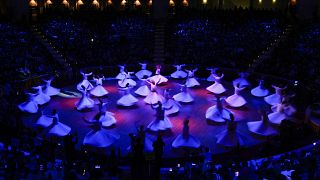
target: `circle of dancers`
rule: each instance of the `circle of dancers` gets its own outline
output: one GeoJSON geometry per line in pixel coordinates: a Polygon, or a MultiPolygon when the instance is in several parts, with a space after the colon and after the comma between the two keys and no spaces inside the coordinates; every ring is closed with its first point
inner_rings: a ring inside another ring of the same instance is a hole
{"type": "MultiPolygon", "coordinates": [[[[217,140],[216,143],[226,147],[232,147],[245,145],[245,137],[237,127],[238,122],[233,111],[235,109],[240,110],[248,104],[244,91],[249,91],[254,98],[262,99],[271,109],[260,109],[261,119],[253,121],[246,122],[248,129],[251,133],[263,136],[273,136],[279,134],[279,130],[278,126],[285,120],[293,120],[296,110],[291,103],[291,98],[295,96],[286,94],[287,85],[279,84],[273,84],[274,94],[268,89],[263,79],[259,80],[257,87],[251,88],[251,84],[248,79],[249,74],[245,72],[241,72],[238,78],[232,81],[234,92],[232,95],[226,97],[228,91],[225,87],[223,80],[224,74],[219,68],[207,68],[210,72],[209,76],[206,80],[214,83],[206,88],[209,94],[214,96],[214,100],[215,104],[209,107],[205,113],[205,119],[210,122],[217,123],[226,123],[226,129],[216,135],[217,140]]],[[[139,101],[139,97],[143,97],[143,102],[151,107],[155,111],[154,119],[151,119],[146,128],[142,125],[137,130],[138,134],[137,137],[131,134],[132,139],[139,139],[147,151],[150,151],[152,142],[150,138],[146,136],[146,131],[158,132],[165,131],[170,131],[173,125],[169,117],[177,115],[185,103],[191,103],[195,100],[193,96],[193,87],[201,86],[194,74],[198,71],[198,67],[190,70],[184,68],[186,64],[174,65],[176,71],[169,75],[171,78],[179,80],[183,79],[185,83],[181,84],[177,83],[180,88],[178,93],[172,95],[173,89],[164,89],[159,87],[168,82],[168,78],[161,74],[161,65],[156,65],[156,70],[153,76],[152,71],[148,70],[146,63],[140,63],[141,69],[137,72],[128,72],[125,65],[119,65],[119,72],[115,78],[118,82],[118,92],[122,95],[115,103],[120,107],[128,107],[137,106],[139,101]],[[139,79],[138,87],[134,79],[133,74],[139,79]]],[[[108,99],[109,92],[105,87],[103,81],[108,80],[102,75],[95,75],[91,72],[88,73],[81,71],[82,80],[75,88],[81,93],[81,97],[75,102],[75,109],[81,112],[85,110],[93,110],[97,104],[99,110],[93,118],[87,118],[83,117],[84,121],[92,128],[84,137],[83,144],[96,147],[107,147],[115,143],[121,136],[112,130],[104,128],[111,128],[118,122],[114,113],[109,111],[107,106],[110,101],[104,102],[104,99],[108,99]],[[92,80],[88,77],[92,76],[92,80]]],[[[53,97],[67,92],[54,87],[51,84],[54,78],[43,80],[44,84],[33,87],[33,91],[25,92],[28,99],[17,106],[20,110],[27,113],[36,113],[46,105],[53,97]]],[[[56,108],[50,114],[42,110],[40,115],[35,124],[43,129],[48,134],[58,136],[66,136],[72,131],[68,125],[61,123],[56,108]]],[[[190,134],[189,129],[190,118],[186,118],[183,123],[182,133],[177,136],[172,143],[173,148],[198,148],[202,145],[198,138],[190,134]]]]}

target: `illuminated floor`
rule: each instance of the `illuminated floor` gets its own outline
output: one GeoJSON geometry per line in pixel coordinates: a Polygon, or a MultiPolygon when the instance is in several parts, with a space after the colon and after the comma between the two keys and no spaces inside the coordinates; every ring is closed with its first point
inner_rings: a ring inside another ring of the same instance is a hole
{"type": "MultiPolygon", "coordinates": [[[[178,114],[169,117],[174,127],[170,131],[163,133],[165,144],[165,157],[178,157],[183,155],[181,150],[173,149],[171,144],[176,136],[182,132],[183,122],[186,117],[190,117],[190,133],[201,141],[202,145],[210,148],[213,153],[221,153],[229,150],[216,144],[216,134],[222,131],[226,128],[226,124],[212,124],[205,119],[205,113],[208,108],[215,104],[214,95],[209,92],[204,88],[212,84],[205,81],[200,81],[202,87],[189,89],[195,100],[192,104],[183,104],[178,114]]],[[[130,140],[129,133],[136,133],[136,128],[142,125],[147,126],[155,117],[155,112],[149,105],[145,104],[142,97],[138,97],[139,101],[136,107],[130,108],[123,108],[117,107],[116,102],[121,96],[118,91],[116,80],[109,80],[104,82],[104,87],[109,91],[109,95],[103,101],[109,101],[108,110],[114,113],[117,120],[117,125],[108,130],[114,131],[120,134],[120,139],[112,146],[120,148],[122,154],[127,154],[127,149],[130,144],[130,140]]],[[[71,127],[73,132],[77,131],[79,138],[79,148],[85,135],[90,129],[89,125],[84,122],[83,118],[92,118],[98,111],[98,106],[96,106],[90,111],[79,112],[75,108],[75,102],[80,98],[68,98],[60,96],[52,97],[50,102],[43,107],[43,111],[48,113],[55,108],[59,114],[60,121],[71,127]]],[[[253,136],[248,130],[246,122],[260,120],[258,109],[267,105],[262,98],[253,97],[250,93],[249,88],[242,93],[248,103],[244,108],[238,109],[230,108],[223,103],[225,107],[233,112],[238,123],[238,130],[247,137],[246,142],[247,147],[262,143],[265,139],[261,137],[253,136]]],[[[160,87],[160,92],[167,88],[171,88],[174,94],[179,92],[180,86],[176,83],[182,83],[182,80],[174,80],[170,79],[166,85],[160,87]]],[[[40,112],[34,115],[26,114],[23,118],[25,124],[34,127],[34,123],[41,114],[40,112]]],[[[233,94],[233,87],[227,82],[223,84],[229,90],[223,95],[226,96],[233,94]]],[[[148,132],[147,135],[153,141],[156,137],[157,133],[148,132]]],[[[72,87],[61,88],[65,90],[77,92],[76,85],[72,87]]],[[[137,86],[133,91],[138,88],[137,86]]]]}

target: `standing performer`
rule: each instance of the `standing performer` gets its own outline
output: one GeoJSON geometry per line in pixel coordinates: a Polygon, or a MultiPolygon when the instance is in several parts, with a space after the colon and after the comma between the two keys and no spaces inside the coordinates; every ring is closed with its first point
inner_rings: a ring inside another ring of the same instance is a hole
{"type": "Polygon", "coordinates": [[[159,102],[163,103],[165,100],[165,99],[161,94],[157,92],[157,86],[160,81],[160,79],[158,79],[158,82],[150,81],[147,80],[146,82],[150,84],[150,87],[151,91],[146,97],[145,99],[144,97],[144,101],[148,104],[157,104],[159,102]]]}
{"type": "Polygon", "coordinates": [[[112,132],[107,132],[111,130],[107,130],[102,128],[102,124],[99,122],[97,122],[96,125],[93,130],[90,130],[85,136],[83,141],[83,145],[87,145],[95,147],[107,147],[111,145],[117,141],[120,137],[120,135],[116,133],[112,132]]]}
{"type": "Polygon", "coordinates": [[[234,80],[233,82],[233,86],[236,86],[234,85],[239,84],[239,87],[246,87],[250,86],[250,83],[247,79],[247,78],[249,74],[249,73],[244,72],[240,72],[239,75],[240,77],[234,80]]]}
{"type": "Polygon", "coordinates": [[[39,85],[40,86],[33,87],[33,89],[37,89],[37,93],[35,97],[34,96],[34,100],[38,105],[42,105],[50,101],[51,98],[49,98],[51,97],[43,93],[42,88],[43,90],[43,87],[39,85]]]}
{"type": "Polygon", "coordinates": [[[119,69],[120,67],[120,72],[119,73],[115,78],[119,80],[121,80],[125,78],[126,76],[125,65],[118,65],[119,69]]]}
{"type": "Polygon", "coordinates": [[[50,134],[57,135],[55,136],[62,137],[68,135],[70,133],[71,129],[70,127],[60,122],[59,121],[59,117],[55,109],[53,111],[54,116],[53,117],[53,121],[51,127],[48,132],[50,134]]]}
{"type": "Polygon", "coordinates": [[[225,122],[226,120],[230,120],[229,118],[232,113],[228,110],[224,108],[223,107],[221,100],[221,98],[217,96],[216,99],[216,105],[212,106],[211,107],[207,109],[206,114],[206,119],[216,122],[225,122]]]}
{"type": "Polygon", "coordinates": [[[188,91],[188,89],[185,84],[183,85],[179,84],[181,87],[180,92],[181,90],[181,92],[173,96],[173,99],[176,101],[185,103],[189,103],[194,101],[194,98],[192,97],[188,91]]]}
{"type": "Polygon", "coordinates": [[[80,100],[75,103],[77,110],[82,110],[88,108],[93,108],[94,106],[94,100],[93,100],[89,97],[89,93],[87,91],[89,90],[84,86],[82,84],[81,88],[82,87],[81,93],[82,91],[82,96],[80,100]]]}
{"type": "Polygon", "coordinates": [[[276,105],[280,103],[281,103],[282,97],[282,91],[286,89],[287,88],[286,86],[284,87],[280,85],[280,87],[273,85],[271,86],[275,89],[275,93],[268,96],[264,97],[265,102],[271,105],[276,105]]]}
{"type": "Polygon", "coordinates": [[[273,124],[278,125],[280,125],[282,121],[289,118],[295,114],[296,110],[293,106],[292,106],[286,101],[282,101],[282,102],[278,104],[271,107],[272,113],[268,114],[269,121],[273,124]]]}
{"type": "Polygon", "coordinates": [[[36,95],[37,94],[27,93],[26,91],[26,93],[28,96],[28,100],[18,105],[18,107],[21,111],[26,112],[33,113],[37,113],[38,111],[38,105],[36,101],[34,99],[36,95]]]}
{"type": "Polygon", "coordinates": [[[140,79],[141,83],[141,86],[134,92],[137,94],[141,96],[148,96],[150,93],[151,92],[148,86],[147,85],[146,79],[140,79]]]}
{"type": "Polygon", "coordinates": [[[46,83],[45,87],[46,87],[44,91],[44,95],[45,94],[49,96],[53,96],[56,95],[60,93],[60,89],[55,88],[51,86],[51,83],[54,78],[53,77],[48,80],[42,80],[46,83]]]}
{"type": "Polygon", "coordinates": [[[53,121],[53,118],[59,118],[57,113],[55,109],[53,110],[51,115],[47,115],[43,113],[43,111],[41,112],[42,114],[38,120],[37,119],[36,125],[38,125],[44,127],[50,127],[48,126],[52,125],[53,121]]]}
{"type": "Polygon", "coordinates": [[[128,83],[125,88],[121,88],[119,89],[123,91],[123,96],[117,101],[117,105],[122,106],[129,107],[135,105],[138,101],[138,99],[133,96],[130,92],[131,87],[132,88],[128,83]]]}
{"type": "Polygon", "coordinates": [[[104,76],[97,76],[93,78],[96,84],[96,88],[95,86],[94,88],[90,90],[90,94],[97,97],[101,97],[107,95],[108,93],[108,91],[102,86],[103,82],[104,78],[105,80],[104,76]]]}
{"type": "Polygon", "coordinates": [[[182,70],[182,67],[186,65],[184,64],[180,65],[174,65],[175,68],[176,66],[176,71],[173,73],[171,75],[172,78],[186,78],[187,77],[187,73],[182,70]]]}
{"type": "Polygon", "coordinates": [[[93,87],[93,86],[88,80],[88,76],[92,75],[92,72],[91,72],[87,74],[81,71],[80,73],[82,74],[83,78],[82,82],[81,82],[77,85],[77,89],[80,91],[82,91],[82,86],[86,87],[88,91],[89,89],[90,91],[93,87]]]}
{"type": "Polygon", "coordinates": [[[160,74],[161,69],[161,65],[157,65],[156,68],[156,70],[155,75],[149,78],[148,79],[155,82],[159,82],[158,84],[164,83],[168,81],[168,79],[160,74]]]}
{"type": "Polygon", "coordinates": [[[208,68],[206,69],[210,71],[210,74],[208,78],[207,77],[207,81],[212,82],[216,81],[215,80],[215,76],[217,69],[218,68],[208,68]]]}
{"type": "Polygon", "coordinates": [[[164,93],[164,97],[165,95],[166,100],[163,104],[163,108],[165,109],[165,115],[171,115],[176,113],[179,112],[180,108],[181,108],[181,104],[173,99],[169,92],[167,91],[169,90],[165,90],[164,93]]]}
{"type": "Polygon", "coordinates": [[[214,84],[206,88],[209,91],[215,94],[221,94],[225,92],[226,90],[222,84],[221,85],[221,80],[224,76],[224,74],[217,71],[217,69],[214,70],[216,71],[212,74],[211,75],[214,79],[214,84]]]}
{"type": "Polygon", "coordinates": [[[240,88],[240,84],[236,84],[236,86],[234,86],[234,94],[230,96],[226,99],[226,103],[227,102],[229,106],[234,107],[240,107],[246,104],[247,103],[246,101],[240,94],[241,91],[247,87],[244,87],[240,88]]]}
{"type": "Polygon", "coordinates": [[[269,94],[269,90],[265,88],[264,84],[264,80],[260,80],[259,83],[259,85],[251,90],[251,94],[254,96],[259,97],[263,97],[268,95],[269,94]]]}
{"type": "Polygon", "coordinates": [[[161,131],[165,130],[170,129],[172,128],[172,124],[170,120],[164,113],[165,110],[164,110],[160,101],[155,105],[151,105],[152,108],[156,110],[156,119],[151,122],[151,123],[146,127],[152,131],[161,131]]]}
{"type": "Polygon", "coordinates": [[[197,68],[192,70],[187,70],[188,74],[187,79],[185,85],[186,83],[186,87],[191,88],[189,87],[199,86],[200,84],[196,79],[194,76],[194,73],[199,69],[197,68]]]}
{"type": "Polygon", "coordinates": [[[144,79],[150,77],[152,74],[152,72],[148,70],[147,69],[147,64],[145,63],[139,63],[141,66],[141,70],[139,71],[135,74],[138,79],[144,79]]]}
{"type": "Polygon", "coordinates": [[[248,130],[255,134],[257,134],[263,136],[271,136],[276,135],[278,134],[278,130],[271,125],[269,121],[268,117],[265,111],[263,110],[261,113],[261,120],[259,121],[247,122],[248,130]]]}
{"type": "Polygon", "coordinates": [[[126,87],[128,83],[131,87],[132,87],[136,86],[136,82],[135,81],[131,79],[131,74],[135,73],[133,72],[127,72],[129,73],[124,72],[123,74],[126,76],[121,80],[118,81],[118,85],[122,88],[126,87]]]}
{"type": "Polygon", "coordinates": [[[234,122],[234,118],[233,114],[230,114],[230,121],[228,121],[227,128],[227,129],[217,134],[217,143],[222,145],[226,147],[234,147],[240,145],[244,145],[245,140],[243,135],[237,131],[237,124],[238,123],[234,122]]]}
{"type": "Polygon", "coordinates": [[[192,148],[199,148],[201,144],[199,140],[193,136],[189,134],[189,121],[187,118],[184,122],[184,126],[182,132],[182,134],[178,135],[175,139],[172,144],[172,147],[177,148],[185,147],[192,148]]]}

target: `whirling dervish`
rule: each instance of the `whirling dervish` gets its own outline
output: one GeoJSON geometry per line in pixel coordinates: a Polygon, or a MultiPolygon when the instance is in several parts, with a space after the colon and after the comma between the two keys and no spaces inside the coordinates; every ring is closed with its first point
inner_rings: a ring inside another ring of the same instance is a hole
{"type": "Polygon", "coordinates": [[[54,110],[53,110],[51,115],[45,114],[44,113],[42,110],[41,115],[39,119],[37,120],[36,125],[38,125],[44,127],[50,127],[48,126],[52,125],[53,121],[53,118],[59,118],[57,113],[56,112],[55,108],[54,110]]]}
{"type": "Polygon", "coordinates": [[[89,97],[89,93],[87,91],[89,90],[84,86],[82,84],[81,88],[82,87],[81,93],[82,91],[82,96],[80,100],[75,103],[77,110],[89,109],[94,107],[94,100],[93,100],[89,97]]]}
{"type": "Polygon", "coordinates": [[[48,80],[44,80],[46,79],[42,80],[47,84],[45,84],[45,88],[43,92],[45,92],[43,93],[49,96],[53,96],[56,95],[60,93],[60,89],[58,89],[54,87],[51,86],[51,83],[54,78],[53,77],[48,80]]]}
{"type": "Polygon", "coordinates": [[[187,77],[187,73],[182,70],[182,67],[186,65],[184,64],[180,64],[182,65],[174,65],[175,68],[176,66],[176,71],[173,73],[171,75],[172,78],[178,78],[176,79],[181,78],[185,78],[187,77]]]}
{"type": "Polygon", "coordinates": [[[263,136],[271,136],[276,135],[278,134],[278,130],[273,127],[270,123],[268,117],[266,113],[266,111],[262,111],[261,114],[261,120],[258,121],[248,122],[247,123],[248,128],[252,133],[257,134],[263,136]]]}
{"type": "Polygon", "coordinates": [[[251,94],[254,96],[259,97],[263,97],[268,95],[269,94],[269,90],[266,88],[265,88],[264,84],[264,80],[260,80],[259,83],[259,85],[251,90],[251,94]]]}
{"type": "Polygon", "coordinates": [[[38,111],[38,105],[36,101],[34,99],[36,95],[36,94],[26,92],[26,93],[28,96],[28,100],[18,105],[18,107],[21,111],[31,113],[37,113],[38,111]]]}
{"type": "Polygon", "coordinates": [[[226,103],[227,102],[229,106],[234,107],[240,107],[246,104],[248,102],[240,95],[240,92],[246,88],[247,87],[240,87],[240,84],[236,84],[234,87],[234,94],[230,96],[226,99],[226,103]]]}
{"type": "Polygon", "coordinates": [[[120,135],[118,134],[102,128],[102,124],[101,122],[97,122],[93,129],[88,132],[85,136],[83,141],[83,145],[87,145],[95,147],[101,147],[99,148],[107,147],[111,145],[117,141],[120,137],[120,135]]]}
{"type": "Polygon", "coordinates": [[[120,67],[120,72],[118,74],[115,78],[116,79],[121,80],[125,78],[126,76],[125,65],[118,65],[119,69],[120,67]]]}
{"type": "Polygon", "coordinates": [[[149,78],[148,79],[155,82],[159,82],[157,83],[160,84],[164,83],[168,81],[168,79],[160,74],[161,70],[161,65],[157,65],[156,68],[156,70],[155,75],[149,78]]]}
{"type": "Polygon", "coordinates": [[[82,91],[82,86],[86,87],[88,91],[92,89],[93,88],[94,88],[92,84],[89,82],[88,77],[89,76],[93,75],[92,74],[92,72],[88,73],[85,73],[81,71],[82,72],[80,72],[83,77],[82,83],[81,81],[77,86],[77,89],[80,91],[82,91]]]}
{"type": "Polygon", "coordinates": [[[280,103],[281,103],[282,99],[282,91],[287,88],[286,87],[285,85],[284,87],[280,85],[280,87],[273,85],[271,86],[275,89],[275,93],[268,96],[264,97],[265,102],[271,105],[276,105],[280,103]]]}
{"type": "Polygon", "coordinates": [[[212,106],[211,107],[207,109],[206,114],[206,119],[216,122],[221,123],[219,122],[224,122],[231,119],[229,119],[229,116],[233,113],[228,110],[224,108],[223,107],[221,100],[221,98],[217,96],[216,99],[216,105],[212,106]]]}
{"type": "Polygon", "coordinates": [[[128,84],[127,85],[127,86],[123,88],[118,89],[122,92],[123,96],[117,101],[117,105],[121,106],[128,107],[135,105],[138,101],[138,99],[131,94],[130,91],[132,87],[128,84]]]}
{"type": "Polygon", "coordinates": [[[200,84],[196,79],[194,76],[194,73],[199,69],[197,68],[196,68],[192,70],[187,70],[188,73],[186,81],[186,87],[190,88],[191,87],[199,86],[200,84]]]}
{"type": "Polygon", "coordinates": [[[50,134],[52,134],[56,136],[61,137],[68,135],[70,133],[71,129],[70,127],[60,122],[59,121],[59,117],[55,109],[53,111],[54,117],[53,115],[53,120],[52,125],[48,128],[50,128],[48,132],[50,134]]]}
{"type": "Polygon", "coordinates": [[[126,76],[121,80],[118,81],[119,88],[120,87],[122,88],[127,87],[128,83],[129,85],[129,86],[133,87],[136,86],[136,82],[135,81],[131,79],[131,74],[133,74],[133,72],[127,72],[129,73],[124,72],[123,74],[126,76]]]}
{"type": "Polygon", "coordinates": [[[210,74],[208,78],[207,77],[207,81],[212,82],[216,81],[215,80],[215,76],[217,69],[218,68],[208,68],[206,69],[210,71],[210,74]]]}
{"type": "Polygon", "coordinates": [[[180,92],[181,90],[181,92],[173,96],[173,99],[176,101],[185,103],[189,103],[194,101],[194,99],[190,94],[188,91],[188,89],[184,83],[184,85],[180,84],[179,84],[181,87],[180,92]]]}
{"type": "Polygon", "coordinates": [[[51,97],[43,93],[42,88],[43,90],[43,86],[39,86],[41,85],[34,87],[31,88],[38,90],[37,91],[35,98],[34,96],[34,100],[38,105],[42,105],[50,101],[51,98],[49,98],[51,97]]]}
{"type": "Polygon", "coordinates": [[[206,88],[209,91],[215,94],[221,94],[225,92],[226,90],[222,84],[221,85],[221,80],[224,76],[224,74],[219,72],[216,68],[215,71],[215,72],[211,74],[214,79],[214,84],[213,84],[210,86],[206,88]]]}
{"type": "Polygon", "coordinates": [[[239,87],[247,87],[251,85],[249,81],[247,79],[249,75],[249,73],[245,72],[241,72],[240,71],[239,76],[241,76],[233,81],[233,86],[236,86],[234,85],[239,84],[239,87]]]}
{"type": "Polygon", "coordinates": [[[148,70],[147,69],[147,64],[145,63],[139,63],[141,66],[141,70],[139,71],[135,74],[138,79],[145,79],[151,76],[152,74],[152,72],[148,70]]]}
{"type": "Polygon", "coordinates": [[[294,115],[296,111],[296,109],[286,101],[282,101],[282,102],[278,104],[271,107],[272,113],[268,114],[269,121],[273,124],[278,125],[280,125],[283,120],[288,119],[294,115]]]}
{"type": "Polygon", "coordinates": [[[147,80],[146,82],[150,84],[150,86],[151,92],[144,98],[144,102],[148,104],[157,104],[159,102],[163,103],[165,100],[165,99],[158,91],[157,86],[160,81],[159,79],[158,82],[150,81],[147,80]]]}
{"type": "Polygon", "coordinates": [[[93,77],[94,81],[95,81],[96,85],[93,89],[90,90],[90,94],[97,97],[101,97],[107,95],[108,93],[108,91],[102,86],[103,82],[104,78],[105,80],[104,76],[95,76],[97,77],[93,77]]]}
{"type": "Polygon", "coordinates": [[[230,114],[230,121],[228,121],[226,130],[224,130],[216,135],[217,139],[217,143],[222,145],[226,147],[234,147],[239,145],[240,146],[244,145],[245,139],[244,141],[245,137],[242,134],[237,131],[237,124],[238,123],[234,122],[234,118],[233,114],[230,114]]]}
{"type": "Polygon", "coordinates": [[[179,112],[180,108],[181,108],[181,104],[173,99],[169,92],[169,90],[165,90],[164,93],[164,95],[166,99],[164,103],[163,102],[163,107],[165,110],[165,115],[171,115],[176,113],[179,112]]]}
{"type": "Polygon", "coordinates": [[[189,121],[187,118],[184,122],[183,131],[182,129],[182,134],[178,135],[172,143],[172,147],[177,148],[181,148],[185,147],[190,148],[199,148],[201,144],[199,140],[193,136],[189,134],[189,121]]]}
{"type": "Polygon", "coordinates": [[[100,122],[103,127],[109,127],[115,124],[117,120],[116,119],[114,116],[114,113],[107,111],[107,104],[109,103],[105,103],[101,100],[103,99],[98,99],[99,101],[99,111],[93,118],[88,120],[89,119],[84,118],[85,122],[90,123],[90,124],[100,122]]]}
{"type": "Polygon", "coordinates": [[[162,131],[173,128],[172,127],[172,124],[170,120],[165,114],[165,110],[162,106],[161,102],[159,102],[155,105],[151,105],[152,109],[155,109],[156,111],[156,118],[146,127],[152,131],[162,131]]]}
{"type": "Polygon", "coordinates": [[[144,79],[140,79],[141,85],[135,92],[137,94],[141,96],[148,96],[150,93],[151,92],[148,86],[146,85],[150,83],[145,82],[148,80],[144,79]]]}

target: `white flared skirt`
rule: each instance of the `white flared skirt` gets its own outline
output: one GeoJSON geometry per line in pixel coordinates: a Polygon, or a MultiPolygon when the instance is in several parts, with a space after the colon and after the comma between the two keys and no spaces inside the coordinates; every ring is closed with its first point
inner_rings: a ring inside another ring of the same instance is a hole
{"type": "Polygon", "coordinates": [[[173,140],[172,147],[177,148],[181,148],[185,147],[190,148],[199,148],[201,144],[199,140],[191,135],[188,136],[188,138],[183,138],[183,135],[179,134],[181,135],[178,135],[174,141],[173,140]]]}
{"type": "Polygon", "coordinates": [[[150,77],[152,74],[152,72],[148,70],[141,70],[139,71],[135,74],[137,78],[138,77],[140,79],[142,79],[146,77],[150,77]]]}
{"type": "Polygon", "coordinates": [[[168,117],[164,117],[164,120],[154,120],[146,127],[152,131],[161,131],[172,128],[172,124],[169,118],[168,117]]]}
{"type": "Polygon", "coordinates": [[[156,104],[160,101],[162,104],[165,100],[165,98],[161,95],[156,92],[151,92],[146,96],[148,97],[144,98],[144,102],[148,104],[156,104]]]}
{"type": "Polygon", "coordinates": [[[117,134],[112,132],[108,132],[108,131],[104,129],[102,129],[95,131],[96,130],[91,130],[91,131],[87,133],[83,141],[84,146],[85,145],[89,145],[95,147],[107,147],[111,145],[115,142],[120,138],[120,135],[117,134]]]}
{"type": "Polygon", "coordinates": [[[90,94],[97,97],[101,97],[107,95],[108,93],[108,91],[101,85],[97,85],[97,86],[90,90],[90,94]]]}
{"type": "Polygon", "coordinates": [[[194,101],[194,98],[187,92],[181,92],[173,96],[173,99],[176,101],[185,103],[189,103],[194,101]]]}
{"type": "Polygon", "coordinates": [[[173,73],[171,75],[172,78],[186,78],[187,77],[187,73],[181,70],[177,70],[179,71],[176,71],[173,73]]]}
{"type": "Polygon", "coordinates": [[[138,101],[138,99],[134,97],[134,96],[130,94],[127,94],[123,96],[117,101],[117,105],[123,106],[127,107],[135,105],[138,101]]]}
{"type": "Polygon", "coordinates": [[[230,96],[226,99],[226,103],[227,102],[229,106],[234,107],[240,107],[246,104],[247,103],[245,99],[242,96],[235,94],[231,96],[230,96]]]}
{"type": "Polygon", "coordinates": [[[27,101],[25,102],[24,102],[18,105],[18,107],[21,111],[31,113],[37,113],[38,111],[38,104],[36,102],[32,101],[27,101]]]}
{"type": "Polygon", "coordinates": [[[207,109],[206,114],[206,119],[216,122],[224,122],[229,119],[230,119],[230,116],[231,112],[229,110],[222,108],[222,110],[219,110],[216,105],[213,106],[207,109]]]}
{"type": "Polygon", "coordinates": [[[215,82],[214,84],[206,88],[207,90],[215,94],[221,94],[225,92],[226,90],[222,84],[215,82]]]}
{"type": "Polygon", "coordinates": [[[186,81],[185,85],[187,86],[185,87],[189,87],[187,88],[192,87],[199,86],[201,84],[195,79],[197,78],[188,78],[186,81]]]}
{"type": "Polygon", "coordinates": [[[140,87],[134,92],[137,94],[141,96],[148,96],[151,92],[148,86],[146,85],[144,85],[140,87]]]}
{"type": "Polygon", "coordinates": [[[263,89],[259,86],[256,87],[251,90],[251,94],[254,96],[259,97],[264,97],[268,95],[269,94],[269,90],[267,89],[263,89]]]}

